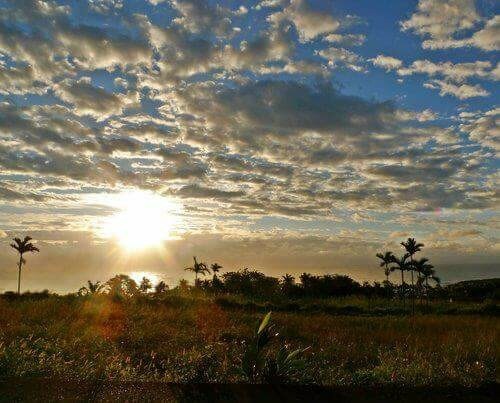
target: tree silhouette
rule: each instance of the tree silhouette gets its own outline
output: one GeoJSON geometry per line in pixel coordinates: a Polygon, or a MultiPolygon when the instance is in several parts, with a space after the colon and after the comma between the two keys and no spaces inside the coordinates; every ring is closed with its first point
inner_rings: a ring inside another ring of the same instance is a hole
{"type": "Polygon", "coordinates": [[[415,308],[414,282],[414,269],[415,271],[413,257],[416,253],[420,251],[424,244],[415,242],[417,241],[413,238],[408,238],[406,242],[401,242],[401,244],[405,249],[410,258],[410,265],[409,269],[411,273],[411,278],[412,290],[411,294],[412,298],[412,311],[414,314],[415,308]]]}
{"type": "Polygon", "coordinates": [[[137,283],[131,278],[127,275],[119,274],[110,279],[106,282],[106,286],[109,291],[110,295],[115,296],[122,296],[131,297],[137,294],[138,288],[137,283]]]}
{"type": "Polygon", "coordinates": [[[100,293],[104,288],[104,285],[100,283],[102,282],[97,281],[93,283],[92,281],[88,280],[87,282],[87,286],[84,286],[79,289],[78,294],[81,295],[91,295],[100,293]]]}
{"type": "Polygon", "coordinates": [[[198,286],[198,276],[201,275],[205,275],[210,273],[210,270],[205,263],[201,262],[198,262],[196,256],[193,256],[194,263],[193,266],[185,268],[186,271],[191,271],[196,274],[195,275],[195,285],[198,286]]]}
{"type": "Polygon", "coordinates": [[[148,293],[149,290],[153,288],[152,282],[147,278],[145,277],[143,277],[141,281],[139,286],[139,290],[140,292],[145,294],[148,293]]]}
{"type": "Polygon", "coordinates": [[[154,290],[155,294],[161,294],[166,292],[169,288],[169,286],[162,280],[155,285],[154,290]]]}
{"type": "Polygon", "coordinates": [[[222,267],[224,266],[222,266],[217,263],[213,263],[211,266],[211,269],[214,275],[217,275],[215,274],[220,272],[220,269],[224,268],[222,267]]]}
{"type": "Polygon", "coordinates": [[[20,293],[20,287],[22,266],[26,263],[26,261],[23,256],[25,253],[34,252],[39,252],[39,249],[30,242],[33,239],[27,235],[23,240],[17,237],[12,240],[15,242],[9,245],[16,250],[19,255],[18,270],[18,286],[17,290],[18,296],[20,293]]]}
{"type": "Polygon", "coordinates": [[[215,291],[219,291],[222,289],[223,285],[222,281],[221,281],[217,275],[223,267],[219,264],[218,263],[214,263],[211,265],[211,269],[213,273],[212,284],[213,290],[215,291]]]}
{"type": "Polygon", "coordinates": [[[401,290],[400,295],[402,299],[403,303],[403,307],[405,304],[405,289],[404,272],[408,270],[409,270],[410,264],[408,261],[409,254],[404,254],[399,260],[395,255],[392,261],[392,262],[395,266],[391,266],[391,271],[398,270],[401,272],[401,290]]]}
{"type": "Polygon", "coordinates": [[[436,272],[433,265],[429,263],[427,258],[421,258],[421,259],[414,261],[415,270],[419,273],[419,277],[418,281],[419,285],[425,284],[426,292],[426,303],[428,306],[429,298],[429,280],[434,281],[438,286],[440,283],[440,278],[436,276],[436,272]]]}
{"type": "Polygon", "coordinates": [[[389,283],[389,276],[391,272],[391,268],[388,266],[393,262],[395,257],[393,253],[391,251],[387,251],[383,253],[377,253],[376,255],[380,260],[381,258],[380,267],[385,267],[384,272],[384,273],[386,277],[387,286],[389,283]]]}

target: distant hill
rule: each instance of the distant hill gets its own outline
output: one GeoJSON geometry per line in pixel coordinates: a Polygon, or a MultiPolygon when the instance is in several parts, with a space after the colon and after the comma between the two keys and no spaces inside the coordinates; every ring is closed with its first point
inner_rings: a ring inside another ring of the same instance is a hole
{"type": "Polygon", "coordinates": [[[448,295],[453,298],[464,299],[488,299],[486,298],[496,299],[500,299],[500,278],[494,278],[490,279],[468,280],[450,284],[444,287],[448,295]]]}
{"type": "Polygon", "coordinates": [[[438,273],[442,280],[444,285],[470,280],[491,279],[500,278],[500,263],[459,263],[457,264],[436,264],[438,273]]]}

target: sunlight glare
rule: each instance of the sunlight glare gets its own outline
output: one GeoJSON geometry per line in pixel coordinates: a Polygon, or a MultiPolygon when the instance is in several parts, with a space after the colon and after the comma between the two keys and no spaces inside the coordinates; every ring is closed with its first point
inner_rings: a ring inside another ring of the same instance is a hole
{"type": "Polygon", "coordinates": [[[144,277],[148,279],[152,282],[153,286],[157,284],[160,280],[160,276],[156,273],[145,271],[134,271],[129,274],[130,278],[131,278],[139,285],[144,277]]]}
{"type": "Polygon", "coordinates": [[[111,196],[107,203],[119,210],[115,213],[105,219],[102,232],[104,237],[114,239],[128,251],[135,251],[152,247],[157,247],[161,245],[163,241],[169,239],[173,230],[176,226],[179,216],[180,206],[172,200],[150,192],[140,191],[130,191],[111,196]]]}

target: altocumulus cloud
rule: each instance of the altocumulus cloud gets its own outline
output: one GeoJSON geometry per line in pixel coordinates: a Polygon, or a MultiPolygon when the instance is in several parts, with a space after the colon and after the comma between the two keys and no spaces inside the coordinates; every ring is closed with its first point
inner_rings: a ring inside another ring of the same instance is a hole
{"type": "MultiPolygon", "coordinates": [[[[493,85],[498,81],[498,15],[486,14],[471,0],[422,0],[394,19],[392,33],[424,49],[417,60],[379,44],[368,20],[356,16],[363,11],[349,1],[342,6],[309,0],[254,1],[246,3],[191,0],[152,0],[141,3],[111,0],[74,2],[62,0],[1,1],[0,5],[0,228],[0,236],[30,231],[46,244],[48,258],[41,263],[57,279],[58,271],[50,268],[51,257],[61,252],[84,271],[75,283],[99,272],[106,241],[97,238],[91,223],[113,212],[86,202],[85,196],[134,189],[148,190],[178,200],[184,207],[186,226],[170,244],[181,252],[169,264],[182,266],[182,259],[198,252],[216,260],[218,252],[229,264],[253,264],[300,271],[305,267],[327,270],[333,255],[339,269],[357,266],[378,248],[391,245],[390,233],[411,233],[412,226],[441,251],[448,245],[446,257],[461,256],[459,230],[466,219],[472,247],[463,252],[472,258],[483,250],[488,260],[498,256],[493,235],[496,223],[490,219],[498,202],[498,175],[495,159],[498,148],[498,112],[493,85]],[[472,54],[465,61],[450,53],[436,58],[433,50],[468,47],[472,54]],[[87,258],[74,248],[91,248],[95,256],[87,258]],[[441,221],[428,218],[435,211],[447,213],[441,221]],[[353,262],[341,256],[360,250],[353,262]],[[252,263],[251,256],[269,254],[252,263]],[[380,232],[369,231],[376,224],[380,232]]],[[[159,269],[162,259],[148,262],[159,269]]]]}

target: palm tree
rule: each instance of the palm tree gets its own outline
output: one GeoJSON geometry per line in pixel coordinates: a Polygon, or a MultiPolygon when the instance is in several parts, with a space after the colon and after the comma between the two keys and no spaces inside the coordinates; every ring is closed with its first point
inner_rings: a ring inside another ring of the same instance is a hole
{"type": "Polygon", "coordinates": [[[193,266],[185,268],[186,271],[191,271],[196,274],[195,275],[195,285],[198,285],[198,275],[205,275],[210,273],[210,270],[205,263],[197,261],[196,256],[193,256],[194,262],[193,266]]]}
{"type": "Polygon", "coordinates": [[[140,283],[139,287],[139,291],[144,294],[146,294],[150,291],[149,290],[153,288],[153,284],[152,283],[148,278],[144,277],[143,277],[140,283]]]}
{"type": "Polygon", "coordinates": [[[223,266],[217,263],[213,263],[211,266],[211,269],[213,273],[214,277],[214,280],[217,276],[217,272],[218,274],[223,267],[223,266]]]}
{"type": "Polygon", "coordinates": [[[212,285],[212,289],[215,291],[220,291],[222,288],[223,284],[222,282],[217,275],[223,267],[219,264],[218,263],[214,263],[211,265],[211,269],[213,273],[212,285]]]}
{"type": "Polygon", "coordinates": [[[433,265],[428,263],[429,260],[425,257],[414,262],[415,268],[419,272],[419,277],[418,281],[420,286],[425,282],[426,294],[426,303],[428,306],[429,298],[429,280],[433,280],[437,286],[441,283],[440,278],[436,276],[436,272],[433,265]]]}
{"type": "Polygon", "coordinates": [[[409,269],[411,273],[412,294],[412,311],[414,314],[415,306],[414,283],[414,266],[413,257],[416,253],[420,251],[424,244],[415,242],[417,241],[413,238],[408,238],[406,242],[401,242],[401,245],[404,247],[410,258],[410,267],[409,269]]]}
{"type": "Polygon", "coordinates": [[[27,262],[23,257],[24,254],[30,252],[39,252],[39,249],[30,242],[33,239],[27,235],[23,240],[17,237],[13,239],[15,243],[11,243],[10,246],[16,250],[19,255],[18,270],[18,287],[17,292],[19,296],[20,290],[21,274],[22,266],[27,262]]]}
{"type": "Polygon", "coordinates": [[[395,258],[394,254],[390,251],[386,251],[385,253],[377,253],[376,255],[380,260],[381,258],[380,267],[385,267],[384,272],[386,279],[387,284],[389,284],[389,276],[391,272],[389,265],[390,264],[394,262],[394,258],[395,258]]]}
{"type": "Polygon", "coordinates": [[[78,294],[81,295],[91,295],[100,293],[103,290],[104,286],[100,281],[93,282],[89,280],[87,282],[87,286],[84,286],[79,289],[78,294]]]}
{"type": "Polygon", "coordinates": [[[283,292],[283,293],[287,295],[291,293],[295,286],[295,277],[290,274],[286,273],[281,279],[281,288],[283,292]]]}
{"type": "Polygon", "coordinates": [[[405,295],[404,297],[405,289],[404,272],[408,270],[410,265],[407,259],[408,259],[409,255],[405,253],[399,260],[398,258],[394,256],[392,260],[392,263],[396,266],[391,266],[390,270],[392,271],[399,270],[401,271],[401,290],[400,294],[403,302],[403,306],[405,306],[405,295]]]}
{"type": "Polygon", "coordinates": [[[155,294],[160,294],[165,293],[168,289],[169,288],[167,284],[163,281],[161,281],[154,287],[155,291],[155,294]]]}

